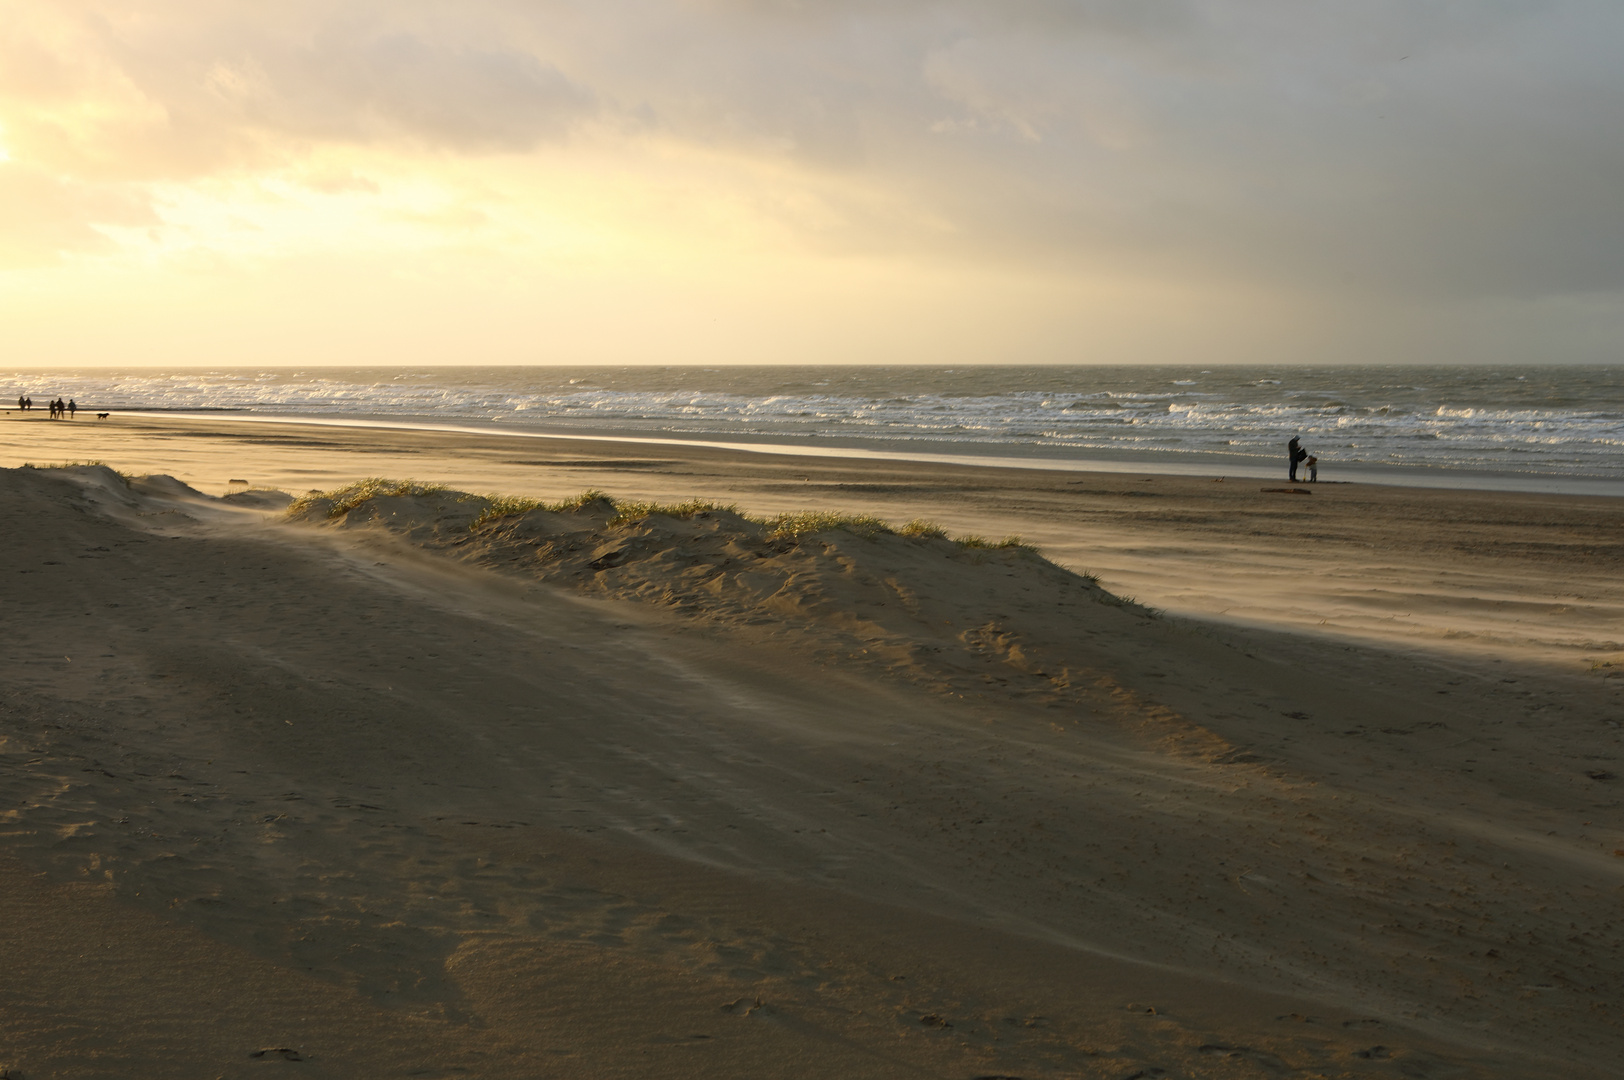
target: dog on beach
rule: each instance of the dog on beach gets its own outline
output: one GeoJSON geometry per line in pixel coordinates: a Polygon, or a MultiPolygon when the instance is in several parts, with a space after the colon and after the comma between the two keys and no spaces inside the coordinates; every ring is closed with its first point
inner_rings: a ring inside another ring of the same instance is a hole
{"type": "Polygon", "coordinates": [[[110,412],[100,412],[96,414],[97,420],[104,420],[110,416],[110,412]]]}

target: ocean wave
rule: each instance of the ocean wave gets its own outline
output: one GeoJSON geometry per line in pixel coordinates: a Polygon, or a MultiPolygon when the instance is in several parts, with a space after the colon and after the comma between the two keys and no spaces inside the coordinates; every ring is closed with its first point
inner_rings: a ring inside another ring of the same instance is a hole
{"type": "Polygon", "coordinates": [[[975,369],[611,369],[472,368],[387,371],[354,369],[9,373],[14,390],[40,399],[62,393],[93,409],[228,409],[289,415],[423,418],[569,430],[585,428],[694,436],[817,437],[1114,451],[1177,447],[1183,452],[1283,456],[1285,439],[1296,433],[1324,459],[1376,462],[1403,460],[1446,467],[1484,469],[1514,466],[1520,471],[1624,477],[1624,374],[1617,369],[1560,369],[1528,375],[1489,369],[1412,369],[1398,380],[1375,369],[1314,369],[1285,375],[1246,369],[979,368],[975,369]]]}

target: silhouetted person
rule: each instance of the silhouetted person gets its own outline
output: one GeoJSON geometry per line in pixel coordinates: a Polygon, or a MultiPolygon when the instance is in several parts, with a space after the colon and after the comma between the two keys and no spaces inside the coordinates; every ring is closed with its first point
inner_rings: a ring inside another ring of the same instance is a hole
{"type": "Polygon", "coordinates": [[[31,397],[25,397],[23,400],[23,407],[25,411],[31,410],[33,405],[31,397]]]}
{"type": "Polygon", "coordinates": [[[68,417],[70,420],[74,419],[77,409],[76,403],[73,399],[69,399],[67,406],[68,417]]]}
{"type": "Polygon", "coordinates": [[[1300,446],[1300,437],[1294,435],[1288,443],[1288,481],[1295,483],[1297,479],[1297,471],[1299,464],[1308,457],[1308,453],[1300,446]]]}

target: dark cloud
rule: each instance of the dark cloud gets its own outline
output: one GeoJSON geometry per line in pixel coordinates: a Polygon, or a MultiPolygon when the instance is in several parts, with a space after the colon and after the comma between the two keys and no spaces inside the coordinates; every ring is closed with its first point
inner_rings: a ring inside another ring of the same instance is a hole
{"type": "Polygon", "coordinates": [[[1217,275],[1296,288],[1360,289],[1431,295],[1540,294],[1624,289],[1624,218],[1611,211],[1624,175],[1624,77],[1609,43],[1624,39],[1624,9],[1596,4],[1288,4],[1261,2],[1183,5],[1165,18],[1101,28],[1099,7],[1072,4],[1065,34],[1033,31],[1044,4],[974,20],[916,39],[913,87],[898,80],[862,114],[867,132],[888,135],[864,147],[869,167],[893,175],[957,228],[930,241],[1052,266],[1113,262],[1139,272],[1217,275]]]}

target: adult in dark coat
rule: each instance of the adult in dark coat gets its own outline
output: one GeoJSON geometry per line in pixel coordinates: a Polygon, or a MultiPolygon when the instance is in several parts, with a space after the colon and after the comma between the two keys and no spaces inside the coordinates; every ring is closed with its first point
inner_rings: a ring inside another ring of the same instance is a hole
{"type": "Polygon", "coordinates": [[[1307,451],[1300,446],[1300,436],[1295,436],[1288,442],[1288,481],[1295,483],[1297,479],[1298,464],[1308,457],[1307,451]]]}

